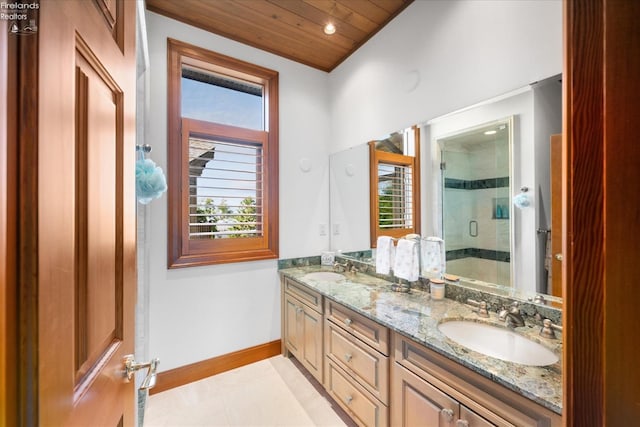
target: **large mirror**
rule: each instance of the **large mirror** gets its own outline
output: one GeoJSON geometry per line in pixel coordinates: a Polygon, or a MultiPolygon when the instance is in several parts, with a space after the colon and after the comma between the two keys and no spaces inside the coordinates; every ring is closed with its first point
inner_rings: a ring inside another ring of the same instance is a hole
{"type": "MultiPolygon", "coordinates": [[[[560,213],[560,206],[554,205],[553,184],[561,182],[551,177],[561,173],[553,164],[561,153],[561,147],[552,145],[552,135],[560,134],[562,125],[561,94],[561,76],[554,76],[512,92],[420,124],[421,180],[421,235],[444,238],[447,257],[447,272],[461,276],[461,282],[493,289],[502,288],[510,295],[530,298],[539,294],[560,298],[559,285],[554,289],[553,278],[559,279],[559,266],[554,267],[552,239],[561,235],[560,225],[553,221],[553,216],[560,213]]],[[[331,250],[347,253],[371,249],[369,196],[370,190],[368,145],[364,142],[347,150],[332,154],[330,161],[331,250]]]]}

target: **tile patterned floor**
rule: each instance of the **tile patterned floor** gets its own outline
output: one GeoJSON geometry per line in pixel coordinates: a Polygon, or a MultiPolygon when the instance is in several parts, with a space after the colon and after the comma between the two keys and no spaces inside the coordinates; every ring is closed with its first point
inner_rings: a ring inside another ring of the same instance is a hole
{"type": "Polygon", "coordinates": [[[217,426],[240,426],[263,427],[278,426],[305,427],[310,426],[339,427],[352,425],[350,420],[344,420],[328,399],[319,392],[291,360],[280,356],[268,359],[151,396],[144,417],[144,427],[217,426]]]}

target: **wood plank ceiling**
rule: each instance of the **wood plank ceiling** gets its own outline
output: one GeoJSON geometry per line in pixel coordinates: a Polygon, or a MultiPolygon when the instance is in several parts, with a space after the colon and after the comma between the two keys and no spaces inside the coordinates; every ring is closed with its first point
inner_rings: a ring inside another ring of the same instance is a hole
{"type": "Polygon", "coordinates": [[[408,6],[414,0],[147,0],[147,9],[205,30],[327,72],[331,71],[408,6]],[[337,28],[334,35],[326,35],[322,28],[330,22],[337,28]]]}

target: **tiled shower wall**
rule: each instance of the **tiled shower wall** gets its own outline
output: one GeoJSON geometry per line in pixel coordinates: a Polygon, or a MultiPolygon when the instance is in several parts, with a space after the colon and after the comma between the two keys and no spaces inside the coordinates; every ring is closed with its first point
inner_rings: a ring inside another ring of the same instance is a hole
{"type": "Polygon", "coordinates": [[[488,282],[510,285],[510,222],[509,217],[511,213],[509,189],[509,156],[508,143],[505,138],[484,149],[472,151],[447,151],[444,155],[446,166],[446,180],[444,192],[444,225],[447,254],[447,272],[488,282]],[[496,203],[500,204],[503,218],[496,218],[496,203]]]}

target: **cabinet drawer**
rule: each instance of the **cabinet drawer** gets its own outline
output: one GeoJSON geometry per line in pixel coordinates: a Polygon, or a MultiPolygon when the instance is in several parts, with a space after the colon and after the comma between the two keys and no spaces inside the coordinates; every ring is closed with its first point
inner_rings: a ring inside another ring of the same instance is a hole
{"type": "Polygon", "coordinates": [[[326,387],[328,392],[344,410],[348,412],[356,423],[361,426],[372,427],[384,427],[388,425],[388,408],[382,403],[372,396],[331,360],[327,358],[328,362],[327,364],[326,387]]]}
{"type": "Polygon", "coordinates": [[[331,322],[327,320],[325,326],[325,350],[328,357],[350,374],[364,387],[384,404],[388,404],[388,383],[389,361],[388,357],[373,349],[331,322]]]}
{"type": "Polygon", "coordinates": [[[469,409],[495,425],[513,425],[525,427],[538,427],[561,426],[563,422],[561,416],[524,397],[433,351],[401,335],[394,333],[394,360],[398,363],[461,403],[469,409]]]}
{"type": "Polygon", "coordinates": [[[389,356],[389,329],[333,301],[327,299],[325,303],[325,308],[326,318],[358,338],[385,355],[389,356]]]}
{"type": "Polygon", "coordinates": [[[305,304],[317,311],[317,312],[322,313],[322,295],[319,293],[311,289],[288,278],[284,278],[284,291],[290,294],[295,296],[299,299],[305,304]]]}

